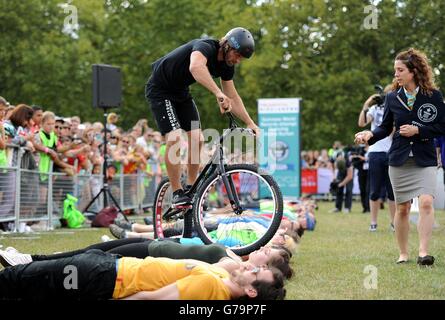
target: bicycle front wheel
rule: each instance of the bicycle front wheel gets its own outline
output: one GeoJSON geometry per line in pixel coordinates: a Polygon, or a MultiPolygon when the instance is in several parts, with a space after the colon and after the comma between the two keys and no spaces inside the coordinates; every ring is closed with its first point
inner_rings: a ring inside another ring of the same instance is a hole
{"type": "Polygon", "coordinates": [[[225,167],[230,187],[236,194],[243,209],[242,213],[235,213],[230,203],[229,197],[221,176],[216,173],[207,179],[198,192],[197,199],[193,209],[193,215],[195,222],[195,229],[205,244],[218,243],[230,248],[238,255],[246,255],[268,243],[279,228],[283,213],[283,204],[282,193],[272,176],[252,165],[240,164],[225,167]]]}

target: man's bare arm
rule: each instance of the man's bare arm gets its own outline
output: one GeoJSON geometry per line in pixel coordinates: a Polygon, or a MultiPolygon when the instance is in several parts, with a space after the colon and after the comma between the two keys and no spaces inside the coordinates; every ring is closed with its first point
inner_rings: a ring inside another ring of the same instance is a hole
{"type": "Polygon", "coordinates": [[[198,51],[194,51],[191,55],[190,60],[190,64],[189,69],[191,73],[195,80],[206,88],[216,96],[221,94],[222,92],[211,76],[209,71],[206,65],[207,63],[207,59],[202,53],[198,51]]]}
{"type": "Polygon", "coordinates": [[[221,80],[221,84],[224,94],[226,94],[232,101],[232,109],[233,113],[247,125],[254,124],[254,122],[250,117],[244,105],[244,104],[235,87],[233,80],[227,81],[221,80]]]}

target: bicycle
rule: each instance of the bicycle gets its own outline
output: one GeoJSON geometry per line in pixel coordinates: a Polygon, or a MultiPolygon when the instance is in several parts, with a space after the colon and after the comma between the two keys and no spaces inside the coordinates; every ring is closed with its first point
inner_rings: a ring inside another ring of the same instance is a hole
{"type": "Polygon", "coordinates": [[[182,224],[182,237],[189,238],[197,235],[205,244],[218,243],[225,245],[239,255],[246,255],[259,248],[271,240],[279,227],[283,213],[283,200],[281,190],[271,175],[254,165],[246,164],[226,165],[225,161],[223,144],[226,138],[233,132],[237,130],[254,136],[252,129],[240,128],[231,113],[227,113],[229,120],[229,127],[220,138],[214,153],[190,189],[185,192],[192,198],[192,209],[178,209],[171,206],[172,192],[168,178],[163,179],[158,186],[155,196],[153,208],[153,221],[155,238],[162,238],[172,235],[170,227],[182,224]],[[267,211],[267,218],[262,214],[267,211]]]}

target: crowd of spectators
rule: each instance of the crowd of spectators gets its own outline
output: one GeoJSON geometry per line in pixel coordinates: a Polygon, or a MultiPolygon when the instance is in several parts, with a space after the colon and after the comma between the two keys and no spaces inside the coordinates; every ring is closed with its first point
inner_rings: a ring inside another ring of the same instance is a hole
{"type": "MultiPolygon", "coordinates": [[[[104,164],[107,169],[108,178],[112,179],[115,174],[131,174],[141,171],[147,175],[159,179],[166,174],[164,162],[165,152],[165,146],[162,135],[157,131],[149,127],[146,119],[141,119],[127,131],[119,126],[119,116],[115,113],[108,114],[106,128],[99,122],[82,122],[78,116],[66,117],[58,116],[42,107],[34,105],[30,106],[23,104],[12,105],[4,98],[0,96],[0,166],[5,168],[19,166],[23,169],[39,171],[40,197],[44,199],[45,185],[48,179],[48,173],[53,172],[63,173],[69,176],[82,175],[101,174],[104,164]],[[104,156],[104,144],[105,133],[107,138],[107,157],[104,156]],[[25,152],[20,164],[18,154],[20,149],[25,152]],[[109,160],[105,165],[105,157],[109,160]]],[[[13,208],[13,198],[5,192],[5,181],[14,182],[15,176],[12,171],[3,170],[0,174],[3,176],[0,188],[0,217],[11,215],[13,208]]]]}
{"type": "MultiPolygon", "coordinates": [[[[46,199],[48,172],[64,173],[69,176],[79,175],[84,176],[102,173],[103,166],[106,165],[108,178],[112,179],[115,174],[133,174],[141,172],[151,179],[155,178],[158,183],[162,176],[166,176],[165,156],[166,146],[161,133],[150,127],[146,119],[141,119],[127,131],[120,126],[120,119],[118,114],[112,112],[107,115],[106,128],[99,122],[82,122],[79,116],[65,117],[59,116],[41,106],[21,104],[12,105],[4,98],[0,96],[0,167],[14,167],[18,165],[23,169],[28,169],[40,172],[39,187],[40,200],[46,199]],[[17,163],[19,149],[25,150],[21,163],[17,163]],[[105,133],[107,142],[107,157],[104,156],[104,144],[105,133]],[[109,160],[105,165],[105,157],[109,160]]],[[[0,183],[0,217],[9,215],[13,215],[14,201],[13,196],[7,196],[0,183]]],[[[255,161],[254,153],[235,151],[227,154],[227,163],[251,163],[255,161]]],[[[206,143],[203,148],[200,160],[203,165],[209,160],[214,151],[214,144],[206,143]]],[[[186,152],[187,141],[185,134],[180,150],[181,162],[185,166],[187,157],[186,152]]],[[[3,171],[3,180],[13,182],[15,178],[14,172],[3,171]]]]}

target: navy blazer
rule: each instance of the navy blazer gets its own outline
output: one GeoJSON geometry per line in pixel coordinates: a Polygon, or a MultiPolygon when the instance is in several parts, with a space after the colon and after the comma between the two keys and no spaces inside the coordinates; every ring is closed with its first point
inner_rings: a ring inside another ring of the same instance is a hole
{"type": "Polygon", "coordinates": [[[407,98],[402,87],[399,90],[388,93],[385,100],[385,106],[383,119],[381,125],[372,131],[373,137],[367,142],[371,145],[389,135],[395,126],[395,130],[391,147],[389,151],[389,166],[402,166],[407,160],[411,151],[412,151],[416,164],[422,167],[433,166],[437,166],[437,157],[433,138],[440,136],[445,135],[445,106],[442,95],[439,91],[434,90],[431,96],[425,95],[418,91],[412,112],[407,105],[407,98]],[[419,127],[419,134],[409,137],[404,137],[400,135],[400,127],[407,124],[419,127]]]}

